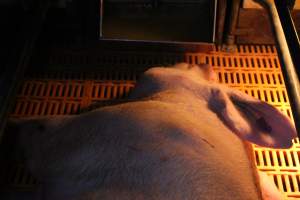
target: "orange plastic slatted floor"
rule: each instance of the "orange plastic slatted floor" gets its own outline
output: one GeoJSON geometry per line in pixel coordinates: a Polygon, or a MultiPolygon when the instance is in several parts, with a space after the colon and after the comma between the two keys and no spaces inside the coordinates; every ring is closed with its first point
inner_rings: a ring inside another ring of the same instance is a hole
{"type": "MultiPolygon", "coordinates": [[[[291,110],[276,50],[274,46],[261,45],[250,45],[246,46],[239,46],[236,53],[227,53],[221,52],[217,46],[214,51],[209,53],[187,53],[184,55],[170,54],[123,52],[116,52],[113,54],[104,55],[102,54],[95,57],[87,57],[90,55],[80,55],[59,54],[49,56],[49,63],[53,65],[60,63],[67,65],[91,63],[98,64],[105,66],[122,66],[122,70],[114,70],[110,71],[104,70],[93,73],[60,72],[49,74],[32,74],[31,78],[26,79],[19,92],[13,113],[11,113],[11,117],[23,117],[35,115],[52,115],[77,114],[83,109],[95,102],[99,102],[116,101],[125,99],[129,92],[134,86],[139,73],[145,69],[135,70],[125,69],[130,65],[153,66],[165,63],[174,63],[183,61],[191,63],[207,63],[211,64],[218,75],[219,82],[240,90],[250,95],[274,105],[286,115],[292,119],[291,110]]],[[[293,148],[286,150],[276,150],[254,146],[254,152],[258,169],[266,172],[271,176],[278,187],[285,195],[287,199],[300,199],[300,146],[299,139],[295,139],[293,148]]],[[[15,189],[29,189],[36,183],[26,171],[22,165],[16,165],[10,170],[7,184],[15,189]]]]}

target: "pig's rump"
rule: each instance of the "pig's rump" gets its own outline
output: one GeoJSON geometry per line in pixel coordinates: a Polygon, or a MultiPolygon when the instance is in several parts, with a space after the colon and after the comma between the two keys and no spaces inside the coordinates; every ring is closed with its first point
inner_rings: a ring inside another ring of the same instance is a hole
{"type": "MultiPolygon", "coordinates": [[[[35,152],[27,155],[30,168],[36,178],[47,184],[48,187],[61,184],[61,188],[75,188],[84,200],[88,195],[92,199],[163,199],[167,200],[198,199],[208,200],[217,199],[256,200],[261,198],[260,190],[256,185],[255,171],[249,159],[243,142],[224,125],[215,114],[207,109],[205,104],[199,101],[192,106],[184,103],[170,103],[148,100],[139,102],[132,102],[103,108],[78,116],[66,118],[63,126],[54,126],[55,122],[47,121],[49,127],[53,126],[52,131],[46,131],[34,137],[36,145],[26,152],[35,152]],[[58,137],[57,132],[65,134],[58,137]],[[73,138],[75,140],[70,143],[69,138],[73,138]]],[[[31,136],[25,139],[30,140],[31,136]]]]}

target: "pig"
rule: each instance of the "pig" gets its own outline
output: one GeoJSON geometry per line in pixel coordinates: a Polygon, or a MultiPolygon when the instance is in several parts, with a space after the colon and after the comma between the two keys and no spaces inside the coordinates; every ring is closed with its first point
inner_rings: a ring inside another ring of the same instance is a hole
{"type": "Polygon", "coordinates": [[[26,165],[32,174],[39,182],[39,188],[36,194],[36,199],[80,200],[97,199],[112,200],[116,199],[129,200],[195,200],[199,199],[203,200],[278,199],[282,198],[275,185],[269,180],[267,176],[257,172],[250,147],[250,142],[262,146],[274,148],[289,148],[292,144],[292,139],[296,137],[296,131],[290,120],[270,105],[238,91],[217,83],[216,78],[211,66],[205,64],[195,65],[184,63],[178,63],[171,67],[152,67],[143,74],[126,102],[120,104],[103,107],[78,115],[47,117],[38,117],[12,121],[18,134],[18,147],[24,154],[26,165]]]}

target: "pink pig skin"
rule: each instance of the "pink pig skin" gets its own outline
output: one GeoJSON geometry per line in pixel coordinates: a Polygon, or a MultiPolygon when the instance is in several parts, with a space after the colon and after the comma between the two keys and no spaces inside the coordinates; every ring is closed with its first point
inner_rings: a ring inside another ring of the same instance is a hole
{"type": "MultiPolygon", "coordinates": [[[[238,91],[220,85],[215,82],[215,76],[211,68],[207,65],[192,65],[181,63],[168,68],[162,67],[151,68],[143,74],[127,103],[99,108],[90,112],[74,116],[62,116],[33,118],[14,122],[18,128],[20,136],[19,144],[27,160],[27,165],[33,174],[40,182],[40,191],[38,195],[40,199],[72,199],[77,200],[81,199],[164,200],[209,200],[214,199],[219,200],[262,199],[261,192],[253,174],[253,169],[244,146],[243,139],[265,147],[287,148],[292,145],[291,140],[297,135],[291,122],[276,109],[267,104],[238,91]]],[[[275,186],[267,192],[276,196],[277,192],[275,186]]],[[[262,189],[267,188],[262,185],[262,189]]]]}

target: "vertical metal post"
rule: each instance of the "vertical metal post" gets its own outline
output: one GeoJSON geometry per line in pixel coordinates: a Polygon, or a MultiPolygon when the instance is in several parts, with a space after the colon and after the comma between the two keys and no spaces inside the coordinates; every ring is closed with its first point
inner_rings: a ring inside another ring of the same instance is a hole
{"type": "Polygon", "coordinates": [[[224,34],[224,28],[226,12],[227,4],[227,0],[218,0],[217,5],[217,26],[216,41],[219,45],[220,44],[223,42],[224,34]]]}
{"type": "Polygon", "coordinates": [[[214,3],[214,9],[213,24],[213,33],[212,40],[214,44],[216,40],[216,33],[217,19],[217,12],[218,4],[218,0],[215,0],[214,3]]]}
{"type": "Polygon", "coordinates": [[[241,0],[232,0],[231,6],[231,10],[229,20],[227,32],[225,39],[225,41],[226,45],[230,46],[235,44],[235,35],[236,27],[238,19],[239,9],[241,0]]]}
{"type": "Polygon", "coordinates": [[[281,1],[275,0],[275,5],[282,25],[283,24],[284,24],[283,29],[285,35],[288,39],[287,41],[289,49],[293,62],[294,63],[298,78],[300,77],[300,44],[298,35],[294,24],[289,6],[286,1],[281,1]]]}
{"type": "Polygon", "coordinates": [[[100,9],[99,7],[100,11],[100,25],[99,29],[100,29],[99,33],[99,37],[102,38],[103,36],[103,15],[104,17],[103,13],[104,9],[103,8],[103,0],[100,0],[100,9]]]}

